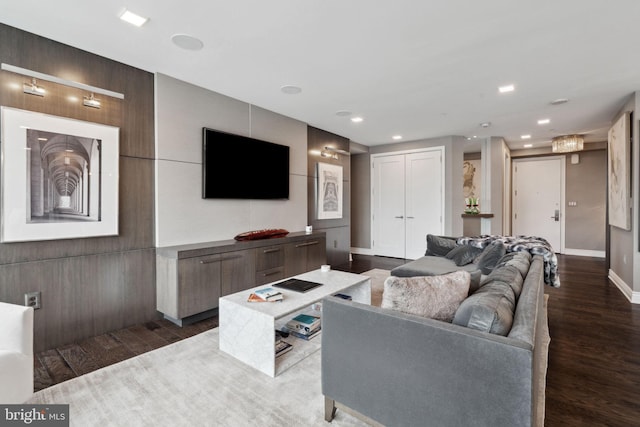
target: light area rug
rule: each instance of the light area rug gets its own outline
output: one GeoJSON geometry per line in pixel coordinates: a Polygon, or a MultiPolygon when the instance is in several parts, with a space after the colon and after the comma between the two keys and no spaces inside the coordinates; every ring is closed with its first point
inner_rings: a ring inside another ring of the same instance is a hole
{"type": "MultiPolygon", "coordinates": [[[[75,426],[242,426],[306,426],[363,426],[368,425],[343,410],[338,410],[332,424],[324,422],[324,399],[321,392],[320,367],[320,352],[316,352],[275,378],[269,377],[220,351],[218,347],[218,328],[192,337],[36,392],[29,402],[35,404],[70,404],[70,425],[75,426]]],[[[380,305],[384,281],[389,274],[387,270],[375,269],[364,273],[372,279],[372,304],[380,305]]],[[[540,410],[544,413],[544,394],[540,410]]]]}
{"type": "Polygon", "coordinates": [[[338,411],[332,425],[324,422],[324,399],[321,392],[320,371],[320,352],[315,353],[275,378],[271,378],[218,350],[218,328],[39,391],[29,402],[35,404],[70,404],[70,426],[260,426],[360,426],[367,425],[343,411],[338,411]]]}

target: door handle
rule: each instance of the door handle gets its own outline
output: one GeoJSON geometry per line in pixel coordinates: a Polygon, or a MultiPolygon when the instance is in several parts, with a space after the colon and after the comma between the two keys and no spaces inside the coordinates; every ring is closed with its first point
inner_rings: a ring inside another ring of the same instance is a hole
{"type": "Polygon", "coordinates": [[[559,221],[560,217],[560,211],[557,209],[556,208],[554,216],[550,217],[551,218],[555,220],[557,222],[559,221]]]}
{"type": "Polygon", "coordinates": [[[414,217],[412,216],[407,216],[407,219],[414,219],[414,217]]]}
{"type": "Polygon", "coordinates": [[[404,218],[404,216],[395,216],[395,218],[400,219],[404,218]]]}

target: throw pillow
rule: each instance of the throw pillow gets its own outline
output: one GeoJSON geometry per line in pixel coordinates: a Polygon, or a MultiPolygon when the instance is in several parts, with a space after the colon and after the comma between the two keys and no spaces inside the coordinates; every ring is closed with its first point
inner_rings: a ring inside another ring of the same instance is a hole
{"type": "Polygon", "coordinates": [[[495,241],[483,249],[482,253],[476,258],[475,262],[478,266],[478,267],[482,272],[482,274],[488,275],[495,267],[500,259],[504,256],[506,252],[506,248],[502,242],[498,241],[495,241]]]}
{"type": "Polygon", "coordinates": [[[446,258],[451,260],[455,262],[456,266],[463,266],[471,263],[484,251],[480,248],[478,248],[468,245],[461,245],[457,246],[446,254],[446,258]]]}
{"type": "Polygon", "coordinates": [[[443,257],[447,255],[447,253],[453,249],[457,246],[456,239],[444,236],[439,236],[428,234],[426,239],[427,241],[427,249],[425,255],[430,256],[439,256],[443,257]]]}
{"type": "Polygon", "coordinates": [[[451,322],[460,304],[468,295],[470,280],[470,274],[466,271],[457,271],[446,275],[434,276],[402,277],[391,276],[385,280],[381,308],[393,309],[406,313],[444,321],[451,322]]]}

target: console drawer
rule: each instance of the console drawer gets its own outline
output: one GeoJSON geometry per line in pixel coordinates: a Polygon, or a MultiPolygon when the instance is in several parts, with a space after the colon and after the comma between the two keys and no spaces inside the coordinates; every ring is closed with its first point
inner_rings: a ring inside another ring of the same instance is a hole
{"type": "Polygon", "coordinates": [[[270,270],[274,268],[284,266],[285,250],[284,245],[279,245],[275,246],[271,246],[259,248],[256,249],[256,271],[261,272],[266,270],[270,270]]]}

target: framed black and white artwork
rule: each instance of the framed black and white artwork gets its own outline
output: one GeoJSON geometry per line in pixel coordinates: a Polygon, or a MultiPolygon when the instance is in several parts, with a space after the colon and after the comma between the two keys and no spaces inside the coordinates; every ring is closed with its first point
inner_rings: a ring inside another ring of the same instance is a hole
{"type": "Polygon", "coordinates": [[[1,107],[2,189],[2,223],[1,242],[15,242],[64,239],[118,235],[119,128],[110,126],[6,107],[1,107]]]}
{"type": "Polygon", "coordinates": [[[343,171],[342,166],[323,163],[317,163],[317,179],[318,183],[317,194],[317,219],[342,219],[343,177],[343,171]]]}

